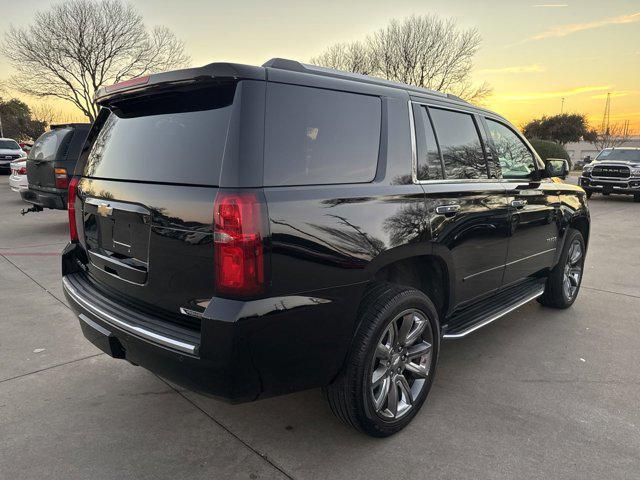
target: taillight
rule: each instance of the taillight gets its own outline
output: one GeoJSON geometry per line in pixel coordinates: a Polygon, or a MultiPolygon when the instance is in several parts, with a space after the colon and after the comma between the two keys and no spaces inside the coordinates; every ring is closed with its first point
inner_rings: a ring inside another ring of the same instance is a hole
{"type": "Polygon", "coordinates": [[[66,169],[62,168],[55,168],[54,172],[55,176],[55,185],[57,189],[65,189],[69,187],[67,173],[66,169]]]}
{"type": "Polygon", "coordinates": [[[265,259],[263,241],[266,234],[266,206],[261,192],[237,191],[224,191],[220,190],[217,194],[214,204],[215,293],[235,295],[255,295],[264,291],[265,275],[265,259]]]}
{"type": "Polygon", "coordinates": [[[21,175],[26,175],[27,173],[27,171],[26,166],[22,166],[24,167],[20,167],[17,171],[16,169],[16,174],[21,175]]]}
{"type": "Polygon", "coordinates": [[[79,181],[79,177],[73,177],[69,183],[68,188],[68,202],[67,206],[69,219],[69,228],[71,241],[75,242],[79,240],[78,233],[75,215],[75,206],[76,194],[77,186],[79,181]]]}

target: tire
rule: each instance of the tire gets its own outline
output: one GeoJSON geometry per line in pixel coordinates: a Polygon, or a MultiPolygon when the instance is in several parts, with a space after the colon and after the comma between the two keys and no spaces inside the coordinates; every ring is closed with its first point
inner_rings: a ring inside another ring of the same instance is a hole
{"type": "Polygon", "coordinates": [[[430,299],[420,291],[387,283],[376,283],[367,290],[360,305],[358,316],[359,323],[350,352],[341,373],[325,390],[329,404],[335,415],[347,424],[369,435],[376,437],[386,437],[399,431],[411,422],[425,401],[433,382],[439,353],[440,335],[438,313],[430,299]],[[408,339],[403,347],[401,342],[403,336],[408,339]]]}
{"type": "Polygon", "coordinates": [[[586,190],[586,195],[587,199],[590,199],[592,196],[593,192],[590,190],[586,190]]]}
{"type": "Polygon", "coordinates": [[[634,194],[634,202],[640,203],[640,194],[636,194],[638,193],[634,194]]]}
{"type": "Polygon", "coordinates": [[[586,250],[583,236],[578,230],[572,229],[568,230],[564,246],[557,265],[553,268],[547,280],[544,293],[539,299],[540,303],[549,307],[561,309],[565,309],[571,306],[575,301],[578,295],[584,271],[584,262],[586,250]],[[576,250],[573,249],[579,247],[579,257],[576,261],[576,250]],[[566,282],[569,282],[569,289],[566,282]]]}
{"type": "Polygon", "coordinates": [[[609,196],[610,194],[610,192],[602,192],[602,195],[605,196],[609,196]]]}

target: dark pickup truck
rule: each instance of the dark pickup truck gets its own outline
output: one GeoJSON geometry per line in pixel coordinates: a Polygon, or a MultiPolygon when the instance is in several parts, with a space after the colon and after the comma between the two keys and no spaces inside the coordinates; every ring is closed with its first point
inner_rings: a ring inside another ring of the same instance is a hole
{"type": "Polygon", "coordinates": [[[521,134],[504,118],[446,94],[276,58],[259,67],[222,63],[139,78],[98,91],[97,102],[103,106],[86,142],[69,193],[71,242],[62,255],[63,288],[87,339],[112,356],[142,366],[183,386],[237,403],[313,387],[323,387],[333,411],[347,423],[373,436],[392,435],[410,422],[424,402],[433,382],[442,338],[461,338],[535,298],[546,307],[567,308],[575,301],[580,287],[590,225],[584,190],[553,178],[566,174],[564,161],[543,163],[521,134]]]}
{"type": "Polygon", "coordinates": [[[92,124],[86,123],[71,123],[69,124],[51,125],[50,131],[44,133],[35,142],[27,157],[27,169],[28,189],[21,192],[22,199],[33,205],[29,211],[39,211],[45,208],[67,210],[67,197],[69,180],[73,175],[76,164],[90,128],[92,124]]]}

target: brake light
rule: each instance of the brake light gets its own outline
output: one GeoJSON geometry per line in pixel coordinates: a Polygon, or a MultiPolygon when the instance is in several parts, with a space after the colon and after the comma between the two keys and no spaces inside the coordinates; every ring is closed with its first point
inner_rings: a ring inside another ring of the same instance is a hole
{"type": "Polygon", "coordinates": [[[26,175],[27,173],[27,171],[26,166],[23,166],[16,170],[16,174],[21,175],[26,175]]]}
{"type": "Polygon", "coordinates": [[[55,168],[54,172],[55,178],[55,185],[57,189],[66,189],[69,187],[67,173],[66,169],[62,168],[55,168]]]}
{"type": "Polygon", "coordinates": [[[72,242],[76,242],[79,240],[78,233],[75,216],[75,206],[76,194],[77,186],[79,181],[79,177],[73,177],[69,183],[68,188],[68,202],[67,206],[69,219],[69,224],[70,238],[72,242]]]}
{"type": "Polygon", "coordinates": [[[263,241],[266,231],[266,205],[260,192],[235,191],[227,192],[220,190],[217,194],[214,204],[215,285],[216,293],[236,295],[254,295],[264,291],[265,263],[263,241]]]}
{"type": "Polygon", "coordinates": [[[112,85],[106,86],[106,92],[110,92],[125,88],[147,84],[149,80],[150,76],[144,76],[142,77],[138,77],[117,83],[112,85]]]}

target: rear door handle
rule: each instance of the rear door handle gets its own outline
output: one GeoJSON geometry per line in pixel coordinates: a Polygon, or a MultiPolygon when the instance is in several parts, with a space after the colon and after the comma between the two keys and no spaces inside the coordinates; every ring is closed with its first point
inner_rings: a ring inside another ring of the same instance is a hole
{"type": "Polygon", "coordinates": [[[447,215],[451,215],[457,213],[460,209],[460,205],[458,204],[451,204],[447,205],[442,205],[435,208],[437,214],[447,215]]]}
{"type": "Polygon", "coordinates": [[[526,206],[527,205],[527,201],[525,200],[512,200],[510,203],[512,207],[519,209],[520,209],[526,206]]]}

